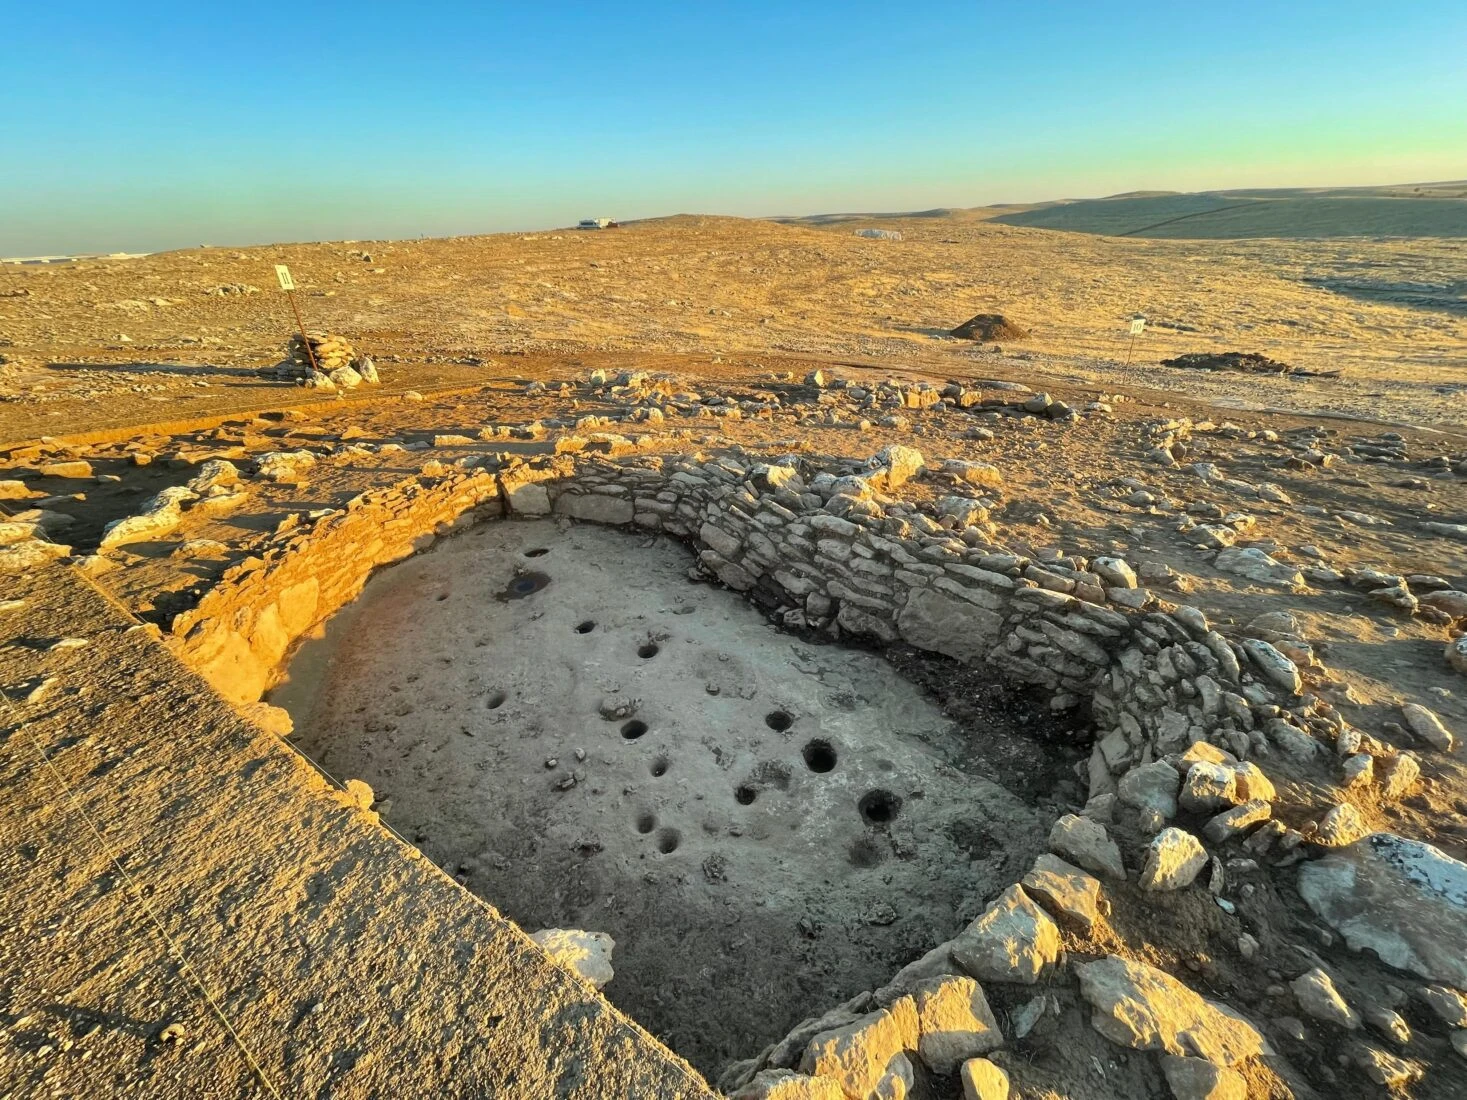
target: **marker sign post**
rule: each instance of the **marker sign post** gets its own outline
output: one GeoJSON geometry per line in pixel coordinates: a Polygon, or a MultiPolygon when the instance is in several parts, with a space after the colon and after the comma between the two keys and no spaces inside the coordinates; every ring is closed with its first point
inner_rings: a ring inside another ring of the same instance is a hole
{"type": "Polygon", "coordinates": [[[291,274],[286,265],[274,265],[281,290],[285,293],[291,305],[302,339],[305,350],[313,372],[318,369],[310,343],[305,331],[303,323],[294,295],[295,288],[291,274]]]}
{"type": "Polygon", "coordinates": [[[1136,338],[1142,335],[1145,331],[1146,321],[1143,317],[1136,317],[1131,320],[1129,331],[1131,339],[1129,345],[1125,365],[1129,366],[1134,348],[1136,338]]]}

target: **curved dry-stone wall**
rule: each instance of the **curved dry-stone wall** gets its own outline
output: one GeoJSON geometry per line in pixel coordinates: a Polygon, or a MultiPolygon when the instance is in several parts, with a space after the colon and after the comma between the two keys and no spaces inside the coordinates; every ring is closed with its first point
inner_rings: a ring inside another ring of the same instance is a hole
{"type": "MultiPolygon", "coordinates": [[[[405,557],[476,514],[566,517],[663,531],[692,544],[704,569],[792,628],[910,643],[1048,690],[1057,709],[1088,705],[1096,728],[1086,810],[1056,822],[1047,854],[963,933],[905,969],[890,985],[805,1022],[781,1042],[729,1070],[720,1083],[741,1098],[841,1095],[902,1095],[915,1061],[933,1071],[981,1078],[1002,1071],[981,1058],[996,1028],[976,980],[1036,982],[1060,964],[1060,936],[1052,915],[1085,925],[1102,909],[1099,877],[1126,881],[1121,852],[1105,831],[1117,800],[1136,811],[1153,840],[1138,857],[1143,890],[1179,889],[1219,863],[1192,833],[1166,825],[1181,809],[1210,817],[1201,833],[1215,846],[1249,832],[1249,851],[1302,860],[1302,835],[1271,819],[1274,787],[1250,758],[1269,756],[1304,763],[1330,745],[1351,773],[1398,795],[1414,778],[1415,758],[1360,740],[1319,697],[1302,694],[1311,655],[1283,621],[1251,623],[1244,637],[1224,638],[1198,609],[1167,604],[1139,584],[1133,568],[1119,557],[1036,562],[992,542],[981,488],[999,473],[978,463],[950,463],[932,475],[969,493],[920,507],[893,497],[924,465],[915,450],[892,446],[863,466],[790,454],[770,463],[738,450],[675,457],[641,454],[618,460],[570,452],[527,462],[503,455],[498,469],[429,463],[420,474],[281,531],[267,552],[231,568],[194,609],[174,619],[170,641],[180,654],[237,704],[260,699],[294,640],[357,596],[374,567],[405,557]]],[[[1102,1034],[1126,1045],[1178,1055],[1166,1074],[1202,1073],[1185,1038],[1132,1034],[1130,1009],[1138,1000],[1221,1043],[1204,1072],[1225,1074],[1263,1049],[1260,1036],[1161,971],[1113,956],[1075,968],[1102,1034]]]]}

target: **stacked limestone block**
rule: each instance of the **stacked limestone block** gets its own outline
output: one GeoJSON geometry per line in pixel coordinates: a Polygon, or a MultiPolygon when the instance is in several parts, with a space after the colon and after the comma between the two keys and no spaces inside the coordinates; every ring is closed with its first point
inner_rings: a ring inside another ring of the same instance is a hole
{"type": "Polygon", "coordinates": [[[274,369],[277,376],[292,378],[308,388],[323,389],[351,389],[364,383],[377,384],[380,378],[371,358],[358,354],[346,337],[313,331],[304,337],[298,334],[291,337],[287,347],[287,358],[274,369]]]}

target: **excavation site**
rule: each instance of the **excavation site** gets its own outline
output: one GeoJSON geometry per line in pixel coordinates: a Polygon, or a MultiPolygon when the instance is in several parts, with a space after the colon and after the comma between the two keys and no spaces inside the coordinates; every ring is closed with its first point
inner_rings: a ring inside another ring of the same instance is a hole
{"type": "Polygon", "coordinates": [[[1414,312],[1314,283],[1359,253],[1397,271],[1428,246],[1399,240],[1292,243],[1287,278],[1248,245],[1085,235],[942,214],[804,224],[681,217],[576,234],[208,249],[25,268],[1,308],[0,449],[0,1097],[576,1100],[1309,1100],[1334,1096],[1458,1100],[1467,1089],[1467,446],[1457,377],[1414,312]],[[1184,317],[1164,340],[1135,325],[1134,361],[1107,327],[1134,299],[1110,281],[1120,256],[1184,317]],[[243,285],[285,265],[322,325],[287,338],[243,285]],[[790,309],[765,307],[761,289],[817,269],[790,309]],[[1232,318],[1246,299],[1289,324],[1232,318]]]}
{"type": "MultiPolygon", "coordinates": [[[[286,682],[269,697],[292,714],[295,744],[330,773],[368,781],[384,820],[465,885],[525,928],[590,928],[613,936],[615,979],[603,988],[608,998],[712,1077],[735,1057],[755,1055],[819,1005],[833,1005],[874,986],[929,949],[1042,850],[1049,820],[1003,784],[998,747],[1031,736],[1018,713],[995,714],[989,724],[959,725],[880,656],[779,631],[735,593],[687,576],[698,560],[674,539],[544,518],[481,524],[373,577],[360,596],[293,656],[286,682]]],[[[1033,729],[1029,749],[1040,758],[1048,751],[1033,729]]]]}

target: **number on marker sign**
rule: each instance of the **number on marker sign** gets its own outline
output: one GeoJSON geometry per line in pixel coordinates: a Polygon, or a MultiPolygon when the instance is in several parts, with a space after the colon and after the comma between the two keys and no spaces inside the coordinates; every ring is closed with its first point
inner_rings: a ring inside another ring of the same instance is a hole
{"type": "Polygon", "coordinates": [[[275,265],[275,268],[281,289],[284,291],[293,291],[295,287],[287,265],[275,265]]]}
{"type": "Polygon", "coordinates": [[[1134,337],[1144,333],[1146,322],[1144,318],[1134,318],[1130,323],[1130,335],[1134,337]]]}

